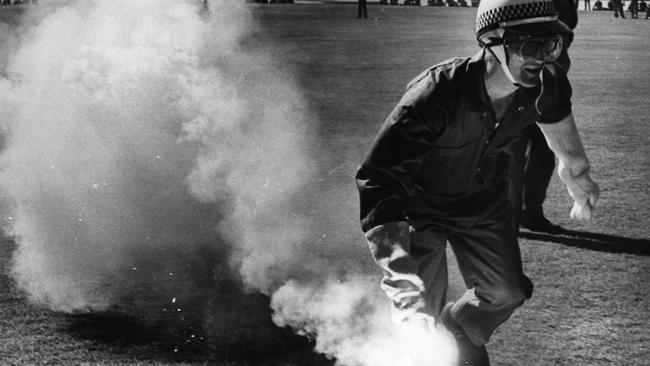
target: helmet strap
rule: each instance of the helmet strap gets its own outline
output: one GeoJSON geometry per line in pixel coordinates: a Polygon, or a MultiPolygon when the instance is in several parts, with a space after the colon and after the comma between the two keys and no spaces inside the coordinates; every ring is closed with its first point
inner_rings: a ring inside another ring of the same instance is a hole
{"type": "Polygon", "coordinates": [[[486,46],[487,50],[496,58],[500,65],[503,71],[512,84],[518,87],[522,87],[514,78],[508,66],[509,62],[509,57],[504,44],[500,44],[498,45],[486,46]]]}
{"type": "Polygon", "coordinates": [[[489,36],[479,40],[479,44],[485,48],[496,58],[505,74],[512,84],[518,87],[522,87],[520,83],[516,82],[508,66],[509,62],[509,55],[505,48],[505,42],[506,30],[503,28],[498,28],[493,30],[489,36]],[[493,42],[485,42],[485,40],[493,40],[493,42]]]}

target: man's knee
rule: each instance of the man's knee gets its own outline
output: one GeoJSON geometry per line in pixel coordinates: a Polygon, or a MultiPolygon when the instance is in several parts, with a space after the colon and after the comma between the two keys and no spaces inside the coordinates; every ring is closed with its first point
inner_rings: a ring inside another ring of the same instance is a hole
{"type": "Polygon", "coordinates": [[[501,312],[510,313],[523,304],[530,296],[532,292],[532,285],[528,289],[527,286],[504,286],[492,288],[485,292],[481,291],[480,295],[492,308],[501,312]]]}
{"type": "Polygon", "coordinates": [[[455,319],[463,328],[468,336],[475,345],[482,345],[487,343],[494,330],[502,323],[509,318],[513,311],[522,304],[528,298],[530,293],[526,288],[506,286],[498,286],[487,289],[485,288],[477,288],[469,290],[456,302],[452,308],[455,319]]]}

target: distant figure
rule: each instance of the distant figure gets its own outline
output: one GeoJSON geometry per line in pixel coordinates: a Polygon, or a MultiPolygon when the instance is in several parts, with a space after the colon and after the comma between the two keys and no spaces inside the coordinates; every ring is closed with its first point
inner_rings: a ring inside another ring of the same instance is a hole
{"type": "Polygon", "coordinates": [[[367,1],[365,0],[358,0],[358,18],[361,19],[363,14],[363,16],[366,20],[367,18],[367,1]]]}
{"type": "Polygon", "coordinates": [[[636,19],[638,18],[638,8],[639,10],[638,0],[631,0],[630,2],[629,9],[631,16],[631,18],[636,19]]]}
{"type": "Polygon", "coordinates": [[[584,0],[584,10],[587,11],[591,11],[591,9],[590,0],[584,0]]]}
{"type": "Polygon", "coordinates": [[[646,4],[645,0],[642,0],[639,4],[639,11],[642,12],[646,12],[647,10],[647,2],[646,4]]]}
{"type": "Polygon", "coordinates": [[[614,17],[618,18],[620,12],[620,17],[624,19],[626,18],[624,14],[624,12],[622,0],[613,0],[613,3],[614,17]]]}
{"type": "Polygon", "coordinates": [[[594,11],[598,11],[603,10],[602,2],[599,0],[597,0],[594,5],[593,9],[594,11]]]}

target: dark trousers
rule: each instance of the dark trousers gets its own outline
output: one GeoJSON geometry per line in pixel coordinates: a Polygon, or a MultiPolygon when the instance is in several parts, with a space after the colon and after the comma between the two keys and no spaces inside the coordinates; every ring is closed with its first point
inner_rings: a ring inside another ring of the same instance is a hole
{"type": "Polygon", "coordinates": [[[502,323],[509,318],[513,311],[532,295],[533,284],[523,272],[520,251],[511,217],[512,211],[509,205],[504,204],[502,209],[480,221],[472,228],[460,230],[442,229],[411,230],[411,254],[418,264],[418,276],[423,280],[428,311],[437,317],[445,303],[448,286],[448,278],[446,254],[446,245],[448,240],[458,261],[459,268],[468,289],[462,297],[456,300],[452,309],[453,315],[475,344],[481,345],[486,343],[495,329],[502,323]]]}
{"type": "Polygon", "coordinates": [[[366,0],[359,0],[358,3],[358,18],[362,18],[362,16],[365,18],[367,18],[367,9],[366,0]]]}
{"type": "Polygon", "coordinates": [[[636,0],[632,0],[634,1],[631,1],[629,8],[631,14],[631,18],[638,18],[638,1],[636,0]]]}
{"type": "Polygon", "coordinates": [[[621,0],[615,0],[613,1],[614,13],[614,17],[618,17],[620,12],[620,14],[621,18],[625,18],[623,6],[623,4],[621,0]]]}
{"type": "Polygon", "coordinates": [[[555,168],[555,158],[554,154],[547,144],[543,134],[537,125],[532,125],[511,147],[511,168],[509,192],[509,198],[513,205],[515,227],[517,226],[522,211],[531,216],[543,217],[543,204],[546,198],[546,193],[555,168]]]}

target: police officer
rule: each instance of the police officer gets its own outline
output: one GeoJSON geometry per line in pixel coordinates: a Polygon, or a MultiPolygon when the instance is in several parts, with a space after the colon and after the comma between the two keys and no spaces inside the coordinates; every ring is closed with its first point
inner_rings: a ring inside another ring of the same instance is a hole
{"type": "Polygon", "coordinates": [[[571,88],[564,71],[556,62],[563,50],[563,35],[572,31],[560,21],[552,0],[483,0],[479,5],[476,22],[476,34],[481,50],[472,57],[451,59],[428,69],[410,83],[406,92],[382,126],[356,176],[360,197],[361,225],[374,258],[384,273],[381,285],[392,302],[393,320],[427,328],[443,326],[452,332],[459,348],[459,365],[489,365],[489,360],[485,346],[494,330],[532,294],[532,283],[523,272],[516,228],[512,224],[512,207],[508,197],[508,177],[511,172],[509,147],[529,125],[537,123],[559,161],[559,174],[575,201],[570,217],[589,220],[600,191],[589,175],[590,166],[571,113],[571,88]],[[451,244],[468,290],[458,299],[446,304],[447,285],[446,242],[451,244]]]}

